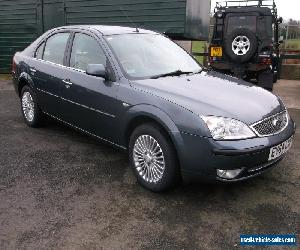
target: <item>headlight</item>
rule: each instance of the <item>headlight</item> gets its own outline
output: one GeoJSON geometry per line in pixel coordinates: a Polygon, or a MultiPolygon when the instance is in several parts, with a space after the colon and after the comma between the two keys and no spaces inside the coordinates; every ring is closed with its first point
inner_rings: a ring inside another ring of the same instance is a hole
{"type": "Polygon", "coordinates": [[[201,116],[210,131],[211,134],[214,140],[223,140],[242,139],[255,137],[255,135],[253,131],[245,124],[237,120],[229,118],[210,116],[201,116]]]}

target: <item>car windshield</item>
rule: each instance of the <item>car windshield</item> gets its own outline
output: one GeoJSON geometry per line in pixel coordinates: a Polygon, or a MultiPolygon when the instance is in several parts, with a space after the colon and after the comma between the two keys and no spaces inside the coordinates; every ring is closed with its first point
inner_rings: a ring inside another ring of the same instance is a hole
{"type": "Polygon", "coordinates": [[[106,39],[116,56],[127,77],[135,79],[152,78],[160,77],[171,75],[178,75],[186,73],[195,73],[201,71],[201,67],[189,54],[176,44],[164,36],[157,34],[147,34],[138,33],[134,34],[125,34],[106,36],[106,39]]]}

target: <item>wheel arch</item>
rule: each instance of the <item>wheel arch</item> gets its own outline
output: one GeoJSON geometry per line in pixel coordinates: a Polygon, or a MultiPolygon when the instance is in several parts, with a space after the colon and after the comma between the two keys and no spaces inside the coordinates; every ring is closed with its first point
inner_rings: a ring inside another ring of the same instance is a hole
{"type": "Polygon", "coordinates": [[[127,148],[129,142],[130,136],[134,130],[134,129],[143,124],[148,123],[152,123],[158,126],[164,133],[170,141],[176,153],[176,156],[178,160],[180,165],[180,144],[182,144],[182,138],[180,132],[177,127],[173,120],[163,111],[157,107],[150,105],[138,105],[141,107],[135,107],[134,115],[130,115],[130,117],[125,128],[124,138],[127,148]],[[144,111],[137,111],[137,109],[142,110],[144,111]]]}
{"type": "Polygon", "coordinates": [[[125,139],[127,143],[128,144],[130,137],[130,136],[135,129],[139,126],[146,123],[152,123],[156,125],[164,131],[165,133],[169,138],[171,141],[171,137],[169,132],[166,126],[160,121],[159,121],[153,117],[146,114],[142,114],[136,116],[131,120],[127,126],[125,133],[125,139]]]}
{"type": "Polygon", "coordinates": [[[24,73],[21,73],[18,79],[17,91],[19,96],[21,95],[21,92],[24,86],[27,85],[32,88],[32,82],[31,78],[27,73],[23,72],[24,73]]]}

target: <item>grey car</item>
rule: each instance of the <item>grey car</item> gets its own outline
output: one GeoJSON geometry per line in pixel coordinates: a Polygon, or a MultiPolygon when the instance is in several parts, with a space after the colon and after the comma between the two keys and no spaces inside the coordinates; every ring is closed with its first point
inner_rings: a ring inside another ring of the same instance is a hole
{"type": "Polygon", "coordinates": [[[200,180],[214,182],[233,182],[243,180],[260,174],[276,165],[284,156],[292,144],[295,125],[282,101],[275,95],[261,88],[229,76],[207,70],[199,64],[185,51],[162,34],[147,30],[127,27],[88,25],[83,26],[69,26],[52,29],[44,34],[23,51],[14,54],[12,71],[16,91],[20,98],[21,108],[25,122],[32,127],[37,127],[45,121],[45,116],[49,116],[75,129],[128,152],[130,164],[139,183],[152,191],[163,191],[173,186],[181,180],[200,180]]]}

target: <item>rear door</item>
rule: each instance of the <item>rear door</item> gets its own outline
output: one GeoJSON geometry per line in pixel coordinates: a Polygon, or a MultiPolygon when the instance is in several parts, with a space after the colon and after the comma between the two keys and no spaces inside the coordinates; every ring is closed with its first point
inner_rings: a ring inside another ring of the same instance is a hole
{"type": "Polygon", "coordinates": [[[62,85],[62,80],[66,78],[66,67],[64,66],[65,60],[65,53],[67,46],[70,34],[69,32],[60,32],[52,35],[44,42],[40,44],[36,51],[35,56],[36,58],[32,61],[30,69],[34,83],[37,89],[38,94],[39,102],[43,111],[60,118],[62,117],[61,107],[61,101],[60,96],[62,85]]]}
{"type": "Polygon", "coordinates": [[[109,64],[106,55],[101,45],[101,40],[90,33],[76,32],[73,37],[73,41],[70,50],[68,76],[64,81],[64,86],[62,90],[62,97],[64,101],[63,108],[66,121],[104,139],[113,140],[116,135],[116,115],[121,105],[116,98],[118,87],[119,86],[117,82],[111,80],[107,80],[101,77],[92,76],[86,74],[87,64],[102,64],[107,68],[109,64]]]}

